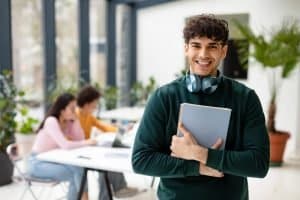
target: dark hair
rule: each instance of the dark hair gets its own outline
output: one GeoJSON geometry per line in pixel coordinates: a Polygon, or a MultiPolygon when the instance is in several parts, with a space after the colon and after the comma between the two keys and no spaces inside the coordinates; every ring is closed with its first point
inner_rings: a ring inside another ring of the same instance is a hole
{"type": "Polygon", "coordinates": [[[228,24],[226,20],[216,18],[213,14],[203,14],[199,15],[193,16],[187,19],[183,33],[184,38],[186,45],[190,40],[191,39],[197,37],[206,37],[215,41],[221,41],[223,45],[227,44],[229,31],[228,28],[228,24]]]}
{"type": "Polygon", "coordinates": [[[64,93],[59,96],[58,96],[53,104],[48,111],[44,119],[40,125],[37,130],[37,132],[44,127],[44,123],[47,118],[48,117],[52,116],[58,119],[60,115],[62,110],[63,110],[68,106],[70,102],[75,100],[75,96],[73,94],[69,93],[64,93]]]}
{"type": "Polygon", "coordinates": [[[89,85],[85,86],[79,91],[79,92],[77,96],[77,104],[79,107],[83,107],[85,104],[93,102],[95,100],[99,99],[101,95],[99,91],[95,88],[89,85]]]}

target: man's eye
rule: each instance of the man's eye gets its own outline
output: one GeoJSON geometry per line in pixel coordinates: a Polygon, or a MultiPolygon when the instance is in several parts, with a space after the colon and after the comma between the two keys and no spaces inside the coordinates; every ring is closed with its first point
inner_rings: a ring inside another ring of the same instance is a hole
{"type": "Polygon", "coordinates": [[[216,45],[212,45],[207,47],[210,49],[217,49],[217,46],[216,45]]]}
{"type": "Polygon", "coordinates": [[[202,48],[198,45],[192,45],[193,48],[202,48]]]}

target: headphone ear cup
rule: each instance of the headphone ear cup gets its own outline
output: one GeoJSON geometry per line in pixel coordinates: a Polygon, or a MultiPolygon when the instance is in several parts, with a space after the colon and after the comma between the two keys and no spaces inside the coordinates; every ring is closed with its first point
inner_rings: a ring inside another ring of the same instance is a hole
{"type": "Polygon", "coordinates": [[[202,92],[207,93],[205,94],[210,94],[214,92],[217,89],[218,85],[218,78],[210,77],[206,77],[202,79],[202,92]]]}
{"type": "Polygon", "coordinates": [[[205,91],[211,87],[211,83],[210,79],[205,77],[205,78],[202,79],[202,91],[205,91]]]}
{"type": "Polygon", "coordinates": [[[194,93],[199,92],[201,89],[201,79],[199,77],[192,74],[187,74],[186,77],[186,85],[189,92],[194,93]]]}
{"type": "Polygon", "coordinates": [[[185,83],[186,81],[186,86],[189,92],[193,92],[193,89],[190,76],[189,74],[186,74],[186,78],[185,83]]]}

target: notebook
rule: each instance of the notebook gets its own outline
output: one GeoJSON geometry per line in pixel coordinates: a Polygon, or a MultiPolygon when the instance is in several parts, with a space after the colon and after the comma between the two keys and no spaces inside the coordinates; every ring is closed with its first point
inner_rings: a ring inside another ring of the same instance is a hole
{"type": "MultiPolygon", "coordinates": [[[[179,121],[181,121],[186,129],[191,132],[199,144],[208,148],[212,146],[216,142],[218,138],[222,138],[223,142],[221,147],[218,149],[224,149],[226,141],[231,112],[231,109],[227,108],[220,107],[216,107],[200,105],[187,103],[182,103],[180,106],[179,121]]],[[[182,134],[178,129],[177,134],[178,136],[182,136],[182,134]]]]}

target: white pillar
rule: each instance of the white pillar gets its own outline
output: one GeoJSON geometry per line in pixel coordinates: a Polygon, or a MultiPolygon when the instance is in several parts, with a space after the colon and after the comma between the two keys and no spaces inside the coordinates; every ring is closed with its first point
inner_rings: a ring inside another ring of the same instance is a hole
{"type": "Polygon", "coordinates": [[[296,125],[295,142],[295,156],[300,159],[300,70],[298,69],[297,91],[296,92],[298,93],[297,98],[297,105],[295,105],[296,111],[296,125]]]}
{"type": "Polygon", "coordinates": [[[130,61],[130,45],[129,41],[130,35],[129,25],[130,21],[129,16],[130,9],[129,6],[125,5],[119,5],[121,6],[117,6],[117,50],[116,54],[117,72],[117,84],[119,91],[120,98],[119,99],[118,106],[128,106],[129,104],[130,92],[129,94],[130,86],[130,82],[129,78],[130,66],[129,59],[130,61]]]}

